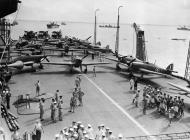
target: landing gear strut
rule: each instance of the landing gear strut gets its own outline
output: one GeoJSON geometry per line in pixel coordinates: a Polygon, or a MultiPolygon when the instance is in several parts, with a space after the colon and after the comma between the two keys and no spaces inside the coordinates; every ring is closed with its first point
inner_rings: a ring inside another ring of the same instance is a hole
{"type": "Polygon", "coordinates": [[[84,71],[85,75],[87,72],[87,65],[84,71]]]}
{"type": "Polygon", "coordinates": [[[120,65],[119,67],[119,63],[117,63],[116,66],[116,70],[121,70],[120,65]]]}
{"type": "Polygon", "coordinates": [[[43,69],[43,65],[41,63],[39,67],[41,69],[43,69]]]}

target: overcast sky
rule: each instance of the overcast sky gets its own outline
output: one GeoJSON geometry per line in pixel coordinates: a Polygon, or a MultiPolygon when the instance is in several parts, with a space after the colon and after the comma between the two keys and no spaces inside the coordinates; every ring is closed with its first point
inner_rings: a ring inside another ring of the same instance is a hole
{"type": "MultiPolygon", "coordinates": [[[[109,23],[111,22],[115,23],[117,18],[117,10],[118,6],[123,5],[123,6],[120,10],[121,23],[131,23],[136,22],[140,24],[172,24],[177,25],[181,24],[190,25],[190,0],[21,0],[22,2],[20,6],[20,9],[18,14],[17,19],[44,20],[50,20],[71,21],[94,22],[94,13],[95,9],[99,8],[101,10],[97,12],[98,22],[105,22],[109,23]]],[[[11,16],[13,17],[16,15],[14,14],[11,16]]]]}

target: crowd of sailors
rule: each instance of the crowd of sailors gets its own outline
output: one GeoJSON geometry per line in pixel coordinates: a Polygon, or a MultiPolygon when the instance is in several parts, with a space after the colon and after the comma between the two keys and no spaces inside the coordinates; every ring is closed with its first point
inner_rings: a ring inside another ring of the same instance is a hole
{"type": "Polygon", "coordinates": [[[78,121],[79,122],[73,121],[71,125],[71,126],[63,128],[59,133],[55,135],[55,140],[121,140],[123,139],[123,135],[121,134],[118,135],[118,137],[114,136],[114,135],[112,131],[108,126],[107,128],[104,124],[100,124],[97,129],[98,130],[94,130],[91,124],[88,124],[85,128],[85,126],[82,122],[78,121]]]}
{"type": "MultiPolygon", "coordinates": [[[[130,90],[134,90],[134,95],[132,103],[137,107],[142,106],[143,114],[146,115],[148,109],[155,109],[160,114],[168,117],[169,123],[169,127],[174,118],[179,119],[184,115],[185,104],[183,99],[179,96],[172,96],[166,93],[159,87],[154,87],[150,85],[143,86],[145,87],[140,90],[138,87],[138,79],[134,77],[130,79],[130,90]],[[142,105],[139,101],[142,95],[142,105]]],[[[80,121],[78,122],[73,121],[71,126],[67,127],[60,131],[60,133],[55,135],[55,140],[110,140],[123,139],[123,137],[120,133],[118,137],[114,136],[110,128],[104,126],[103,124],[98,126],[98,130],[94,132],[94,130],[90,124],[86,127],[80,121]]],[[[51,113],[51,118],[52,122],[57,122],[57,117],[59,121],[63,121],[63,97],[57,89],[51,101],[50,107],[51,113]]],[[[77,106],[83,106],[83,99],[84,93],[81,89],[81,75],[77,75],[75,82],[75,86],[70,99],[70,107],[69,112],[74,113],[77,106]]],[[[45,121],[44,120],[44,113],[45,99],[41,98],[39,103],[40,115],[40,120],[36,123],[35,128],[35,134],[36,140],[40,140],[43,130],[41,122],[45,121]]],[[[9,104],[10,100],[10,92],[1,92],[6,94],[2,99],[7,99],[7,109],[11,108],[9,104]]],[[[40,80],[35,84],[36,90],[36,96],[40,96],[40,80]]],[[[18,135],[16,130],[13,134],[13,137],[18,135]]]]}
{"type": "Polygon", "coordinates": [[[134,97],[132,103],[134,103],[136,107],[139,107],[139,99],[141,92],[142,94],[142,102],[143,114],[145,115],[147,110],[156,108],[156,110],[159,114],[167,116],[169,119],[169,126],[174,118],[179,119],[184,116],[184,111],[185,107],[184,98],[183,100],[180,96],[176,96],[174,97],[162,91],[163,90],[159,87],[158,89],[156,86],[156,88],[150,85],[146,85],[142,90],[138,89],[136,89],[137,83],[138,83],[136,79],[135,83],[130,81],[131,85],[135,85],[130,88],[132,91],[134,87],[134,97]]]}

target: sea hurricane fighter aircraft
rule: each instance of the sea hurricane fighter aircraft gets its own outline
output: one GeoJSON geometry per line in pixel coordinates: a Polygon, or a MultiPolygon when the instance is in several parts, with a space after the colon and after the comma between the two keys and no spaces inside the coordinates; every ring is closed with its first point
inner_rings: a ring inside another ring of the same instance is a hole
{"type": "Polygon", "coordinates": [[[80,68],[80,69],[82,73],[82,66],[85,66],[86,67],[84,72],[86,73],[87,71],[87,66],[91,65],[95,65],[110,64],[107,62],[94,62],[82,61],[89,55],[86,55],[81,58],[77,56],[72,56],[72,59],[70,61],[58,62],[46,62],[48,63],[44,62],[42,64],[58,65],[65,65],[70,67],[70,72],[73,72],[73,68],[80,68]]]}
{"type": "Polygon", "coordinates": [[[127,67],[130,72],[135,73],[139,73],[141,74],[141,78],[143,78],[143,75],[146,74],[155,74],[164,76],[171,75],[173,71],[174,73],[173,68],[173,64],[168,65],[166,69],[161,68],[152,63],[146,62],[144,62],[134,57],[129,55],[127,56],[118,56],[116,55],[118,59],[118,60],[113,59],[109,58],[105,58],[107,59],[118,62],[116,66],[117,69],[120,69],[119,65],[122,65],[127,67]]]}
{"type": "Polygon", "coordinates": [[[119,55],[118,52],[118,48],[115,48],[115,55],[117,59],[118,60],[110,58],[107,57],[105,58],[113,61],[116,61],[117,63],[116,68],[119,69],[121,68],[119,66],[120,64],[128,68],[128,70],[132,73],[139,73],[141,74],[141,78],[143,78],[143,75],[146,74],[155,74],[165,76],[171,75],[172,73],[173,72],[177,73],[175,72],[177,71],[173,71],[173,65],[173,64],[168,65],[166,68],[166,69],[161,68],[158,66],[152,63],[146,62],[129,55],[125,56],[119,55]]]}
{"type": "Polygon", "coordinates": [[[49,63],[49,60],[48,60],[46,55],[33,55],[29,56],[20,56],[14,59],[7,64],[6,65],[2,64],[1,68],[2,67],[6,66],[10,68],[15,68],[20,70],[23,69],[24,66],[31,66],[33,68],[34,63],[38,63],[40,64],[40,68],[44,68],[43,67],[41,63],[43,60],[47,60],[49,63]]]}

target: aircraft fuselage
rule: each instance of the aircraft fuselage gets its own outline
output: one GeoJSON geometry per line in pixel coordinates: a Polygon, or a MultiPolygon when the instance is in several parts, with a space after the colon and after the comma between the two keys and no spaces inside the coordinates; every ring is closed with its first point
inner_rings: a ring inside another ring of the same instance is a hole
{"type": "Polygon", "coordinates": [[[130,64],[130,69],[132,69],[132,70],[141,72],[141,69],[143,69],[156,72],[166,74],[170,74],[171,72],[170,71],[159,67],[151,63],[143,62],[134,62],[130,64]]]}
{"type": "Polygon", "coordinates": [[[78,59],[75,59],[72,61],[74,65],[73,66],[78,68],[79,67],[81,66],[82,60],[78,59]]]}
{"type": "Polygon", "coordinates": [[[21,56],[16,58],[12,60],[12,63],[19,61],[26,62],[32,61],[36,63],[40,63],[42,58],[46,57],[43,55],[34,55],[32,56],[21,56]]]}

